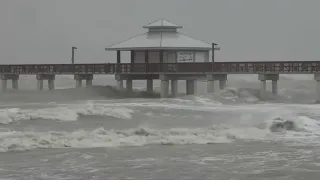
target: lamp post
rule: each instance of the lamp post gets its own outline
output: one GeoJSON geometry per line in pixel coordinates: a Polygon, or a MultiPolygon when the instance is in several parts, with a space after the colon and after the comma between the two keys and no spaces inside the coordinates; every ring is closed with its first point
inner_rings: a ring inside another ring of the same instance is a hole
{"type": "Polygon", "coordinates": [[[212,45],[212,62],[216,61],[215,60],[215,52],[213,51],[217,50],[220,50],[220,47],[217,46],[219,45],[213,42],[212,45]]]}
{"type": "Polygon", "coordinates": [[[214,72],[214,68],[215,69],[214,67],[215,55],[215,50],[220,50],[220,47],[217,46],[219,45],[213,42],[212,45],[212,72],[214,72]]]}
{"type": "Polygon", "coordinates": [[[72,54],[71,61],[73,65],[74,63],[74,59],[75,61],[74,57],[75,55],[74,50],[78,49],[76,48],[78,47],[72,47],[72,54]]]}

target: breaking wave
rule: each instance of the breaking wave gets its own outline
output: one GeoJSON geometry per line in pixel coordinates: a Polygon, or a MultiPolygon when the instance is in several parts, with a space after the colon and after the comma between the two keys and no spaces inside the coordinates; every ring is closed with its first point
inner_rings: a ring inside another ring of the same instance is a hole
{"type": "MultiPolygon", "coordinates": [[[[80,130],[72,132],[0,132],[0,150],[4,152],[6,151],[27,150],[39,148],[64,148],[68,147],[77,148],[108,147],[131,146],[139,146],[156,144],[161,145],[175,145],[198,144],[230,143],[239,137],[240,138],[246,138],[251,139],[255,136],[251,136],[244,134],[238,136],[231,131],[227,130],[211,128],[206,129],[200,128],[196,129],[180,128],[166,129],[162,130],[158,129],[142,128],[123,130],[106,130],[103,128],[99,128],[92,131],[88,131],[80,130]]],[[[256,129],[251,129],[252,133],[255,133],[256,129]]]]}
{"type": "Polygon", "coordinates": [[[11,151],[18,151],[42,148],[83,148],[106,147],[140,146],[149,145],[177,145],[202,144],[231,143],[238,140],[261,141],[280,141],[302,143],[320,144],[320,124],[318,121],[305,116],[300,116],[292,121],[297,128],[290,130],[285,129],[281,132],[274,132],[270,130],[270,125],[274,122],[279,122],[278,118],[263,122],[267,125],[264,127],[253,125],[239,127],[230,125],[225,125],[213,126],[210,128],[177,128],[161,129],[142,127],[132,129],[120,130],[113,129],[107,130],[102,127],[92,130],[78,130],[71,132],[54,131],[46,132],[19,132],[15,131],[7,132],[0,132],[0,151],[4,152],[11,151]]]}
{"type": "Polygon", "coordinates": [[[87,103],[83,105],[61,105],[57,107],[38,109],[28,109],[14,108],[0,109],[0,124],[8,124],[19,121],[27,120],[44,119],[49,120],[70,121],[74,121],[78,120],[79,116],[106,116],[113,117],[121,119],[131,119],[133,110],[126,108],[119,107],[103,106],[91,103],[87,103]]]}

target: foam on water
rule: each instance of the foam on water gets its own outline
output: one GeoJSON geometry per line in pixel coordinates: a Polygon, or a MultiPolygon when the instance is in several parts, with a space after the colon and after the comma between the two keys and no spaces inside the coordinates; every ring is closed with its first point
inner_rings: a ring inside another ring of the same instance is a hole
{"type": "Polygon", "coordinates": [[[217,128],[196,128],[192,129],[186,128],[159,129],[141,128],[122,130],[106,130],[103,128],[99,128],[92,131],[88,131],[80,130],[72,132],[0,132],[0,147],[1,151],[28,150],[38,148],[63,148],[67,147],[80,148],[105,147],[134,146],[141,146],[150,144],[169,145],[201,144],[229,143],[238,138],[241,139],[255,139],[255,136],[250,135],[250,133],[256,133],[255,130],[249,129],[249,128],[241,132],[230,131],[217,128]]]}
{"type": "MultiPolygon", "coordinates": [[[[115,130],[117,129],[108,130],[101,128],[89,131],[83,130],[78,130],[71,132],[59,132],[55,131],[47,132],[0,132],[0,150],[4,151],[27,150],[39,148],[66,148],[70,147],[77,148],[108,147],[135,146],[140,146],[153,144],[164,145],[176,145],[199,144],[231,143],[238,140],[271,141],[276,141],[293,142],[303,144],[307,143],[318,144],[320,145],[320,127],[318,121],[304,116],[299,116],[292,120],[298,127],[292,131],[286,131],[282,133],[272,133],[267,125],[265,128],[257,127],[252,124],[238,126],[234,125],[214,125],[210,128],[178,128],[160,129],[144,127],[122,130],[115,130]]],[[[267,120],[263,123],[267,123],[272,120],[267,120]]]]}
{"type": "Polygon", "coordinates": [[[70,121],[77,121],[80,115],[87,116],[108,116],[117,118],[122,119],[131,119],[131,115],[133,112],[133,110],[126,108],[107,106],[103,106],[90,103],[85,104],[71,105],[59,105],[56,107],[51,108],[33,109],[8,108],[4,109],[0,109],[0,124],[9,124],[18,121],[26,120],[43,119],[49,120],[70,121]]]}

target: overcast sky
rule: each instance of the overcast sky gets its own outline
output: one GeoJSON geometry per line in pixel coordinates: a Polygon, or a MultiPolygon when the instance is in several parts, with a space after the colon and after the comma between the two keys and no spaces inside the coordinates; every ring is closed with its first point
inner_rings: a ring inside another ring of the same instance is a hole
{"type": "Polygon", "coordinates": [[[320,60],[320,25],[319,21],[320,13],[319,9],[320,5],[320,0],[0,0],[0,63],[70,63],[71,46],[76,46],[80,49],[76,53],[76,62],[115,62],[115,52],[105,52],[104,48],[112,44],[144,32],[142,26],[160,18],[164,18],[183,26],[182,32],[198,39],[209,42],[216,41],[221,47],[221,51],[217,52],[216,61],[254,61],[277,60],[320,60]]]}

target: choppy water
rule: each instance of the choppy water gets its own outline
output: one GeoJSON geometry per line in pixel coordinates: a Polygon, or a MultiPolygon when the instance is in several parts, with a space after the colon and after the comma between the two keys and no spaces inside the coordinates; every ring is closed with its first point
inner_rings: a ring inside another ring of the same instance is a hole
{"type": "MultiPolygon", "coordinates": [[[[104,85],[115,85],[114,76],[96,76],[93,88],[73,89],[74,83],[72,76],[57,77],[56,84],[58,90],[38,92],[34,91],[37,84],[33,76],[20,77],[20,91],[15,92],[0,93],[0,179],[145,179],[226,179],[231,180],[246,179],[281,179],[285,180],[306,179],[319,179],[320,171],[320,105],[314,104],[315,96],[315,84],[311,75],[289,76],[281,76],[279,83],[279,97],[273,97],[270,92],[267,102],[261,101],[258,95],[259,83],[256,76],[229,76],[227,90],[217,90],[212,96],[205,93],[205,82],[198,82],[197,96],[185,96],[185,83],[179,82],[180,97],[173,99],[157,99],[157,93],[148,97],[142,92],[146,83],[142,81],[133,82],[137,93],[132,97],[104,85]],[[295,126],[294,130],[283,130],[272,133],[269,128],[276,117],[294,122],[295,126]]],[[[155,91],[160,82],[155,82],[155,91]]]]}

